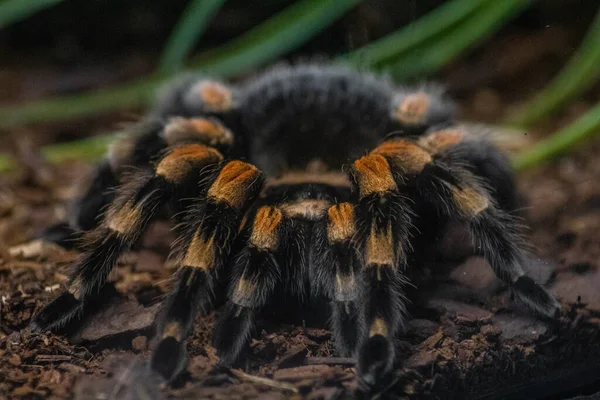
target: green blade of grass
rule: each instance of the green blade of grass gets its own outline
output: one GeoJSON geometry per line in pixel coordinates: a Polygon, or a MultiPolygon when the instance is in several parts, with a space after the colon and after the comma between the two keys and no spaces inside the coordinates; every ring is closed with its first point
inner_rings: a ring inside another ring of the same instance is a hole
{"type": "Polygon", "coordinates": [[[152,76],[114,88],[102,89],[85,93],[31,102],[25,104],[0,107],[0,129],[35,123],[61,121],[101,112],[139,106],[148,102],[152,97],[155,90],[160,84],[162,80],[156,76],[152,76]]]}
{"type": "Polygon", "coordinates": [[[572,146],[595,134],[600,133],[600,103],[588,112],[566,127],[537,143],[537,144],[515,156],[512,163],[515,170],[522,170],[539,164],[563,152],[572,146]]]}
{"type": "Polygon", "coordinates": [[[395,59],[413,49],[417,46],[433,38],[464,20],[471,15],[481,6],[496,1],[494,0],[454,0],[444,4],[403,28],[341,57],[341,60],[356,66],[366,68],[376,68],[391,59],[395,59]]]}
{"type": "Polygon", "coordinates": [[[175,72],[183,67],[185,60],[192,48],[205,30],[214,16],[223,4],[225,0],[192,0],[184,10],[182,16],[174,28],[172,33],[167,41],[164,51],[159,62],[159,71],[166,74],[175,72]]]}
{"type": "MultiPolygon", "coordinates": [[[[324,28],[339,18],[347,11],[361,0],[302,0],[292,5],[246,33],[216,49],[207,51],[196,58],[191,67],[196,70],[223,77],[245,73],[250,68],[266,63],[286,52],[294,49],[314,36],[324,28]]],[[[166,77],[159,74],[155,74],[114,88],[102,89],[81,94],[37,101],[21,105],[0,107],[0,129],[34,123],[60,121],[100,112],[144,105],[151,99],[154,91],[166,77]]]]}
{"type": "Polygon", "coordinates": [[[57,4],[64,0],[5,0],[0,3],[0,29],[26,18],[39,11],[57,4]]]}
{"type": "MultiPolygon", "coordinates": [[[[83,160],[92,161],[98,159],[104,155],[109,144],[115,139],[116,135],[98,135],[79,140],[45,146],[40,151],[44,159],[52,163],[57,163],[72,160],[83,160]]],[[[8,171],[15,168],[16,164],[13,158],[3,153],[0,157],[0,173],[8,171]]]]}
{"type": "Polygon", "coordinates": [[[503,0],[490,3],[478,9],[477,12],[451,30],[444,32],[443,36],[428,46],[417,48],[395,60],[389,62],[385,69],[397,80],[406,80],[429,75],[456,58],[463,52],[483,40],[533,3],[533,1],[521,0],[503,0]]]}
{"type": "Polygon", "coordinates": [[[525,127],[530,126],[585,90],[591,88],[600,76],[600,10],[599,10],[581,45],[558,76],[551,82],[529,102],[520,108],[521,110],[508,118],[508,124],[525,127]]]}
{"type": "Polygon", "coordinates": [[[191,67],[211,74],[228,75],[235,75],[273,60],[291,50],[295,49],[343,15],[362,0],[304,0],[296,3],[260,25],[241,36],[218,48],[204,52],[192,60],[191,67]]]}

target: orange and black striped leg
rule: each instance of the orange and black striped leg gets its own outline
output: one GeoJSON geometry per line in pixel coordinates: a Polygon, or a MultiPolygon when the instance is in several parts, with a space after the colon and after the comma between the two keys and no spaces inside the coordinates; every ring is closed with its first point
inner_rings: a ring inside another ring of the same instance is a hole
{"type": "Polygon", "coordinates": [[[116,175],[112,170],[107,160],[103,160],[99,165],[94,168],[90,184],[85,193],[77,197],[70,207],[69,214],[70,217],[68,221],[62,221],[51,226],[46,229],[41,233],[40,238],[46,241],[54,243],[68,249],[72,249],[76,246],[82,235],[82,231],[87,231],[96,227],[101,219],[102,209],[114,199],[114,192],[112,189],[118,185],[118,180],[116,175]]]}
{"type": "Polygon", "coordinates": [[[472,136],[464,127],[446,127],[441,129],[434,128],[424,136],[420,137],[418,143],[434,155],[451,163],[458,163],[473,174],[483,179],[486,183],[491,195],[502,210],[514,214],[519,210],[519,201],[515,181],[509,160],[498,148],[485,138],[472,136]]]}
{"type": "Polygon", "coordinates": [[[165,148],[166,144],[159,134],[163,128],[162,122],[149,120],[140,122],[125,129],[121,132],[121,136],[111,143],[106,158],[97,165],[90,176],[85,180],[85,184],[79,188],[80,192],[69,206],[69,212],[68,221],[59,225],[64,227],[62,232],[53,227],[43,234],[43,238],[69,247],[74,247],[78,238],[85,232],[90,231],[101,224],[103,211],[111,204],[115,197],[115,192],[121,181],[122,171],[125,166],[152,171],[150,162],[153,157],[158,158],[161,150],[165,148]]]}
{"type": "Polygon", "coordinates": [[[162,178],[148,173],[141,173],[128,185],[121,189],[122,193],[116,198],[100,226],[86,235],[86,243],[84,252],[75,267],[65,292],[46,306],[43,310],[36,315],[31,324],[31,329],[43,331],[59,329],[83,311],[86,303],[94,297],[104,285],[109,274],[121,254],[126,251],[137,241],[149,222],[168,199],[170,192],[167,181],[162,178]]]}
{"type": "Polygon", "coordinates": [[[72,248],[76,243],[76,239],[84,232],[96,228],[100,223],[103,210],[111,203],[115,196],[115,190],[128,167],[152,171],[152,162],[157,161],[165,149],[187,143],[195,143],[207,145],[221,149],[230,147],[233,142],[233,134],[216,118],[199,117],[189,118],[174,117],[169,119],[166,123],[160,120],[146,120],[125,129],[117,139],[111,143],[106,159],[97,166],[86,188],[71,204],[68,223],[62,223],[51,228],[41,236],[45,239],[72,248]]]}
{"type": "Polygon", "coordinates": [[[452,219],[465,221],[468,225],[478,253],[484,256],[493,269],[496,275],[511,286],[517,299],[534,312],[544,317],[555,317],[560,308],[556,299],[524,273],[522,266],[529,259],[518,231],[518,226],[513,216],[498,207],[486,188],[473,174],[462,167],[447,163],[440,159],[425,168],[417,186],[420,195],[436,206],[439,213],[452,219]]]}
{"type": "Polygon", "coordinates": [[[360,259],[353,240],[356,233],[356,220],[354,210],[354,206],[349,203],[341,203],[330,207],[327,211],[327,216],[319,225],[315,227],[313,249],[311,256],[311,282],[315,283],[316,295],[323,295],[331,300],[331,327],[337,352],[341,357],[352,356],[357,348],[359,335],[363,332],[362,321],[357,305],[359,290],[360,259]]]}
{"type": "Polygon", "coordinates": [[[359,198],[358,204],[356,208],[357,246],[362,253],[363,267],[360,278],[362,295],[360,300],[366,331],[359,346],[357,367],[362,388],[371,388],[385,382],[394,364],[394,342],[405,316],[405,297],[403,293],[404,275],[401,270],[406,265],[406,255],[409,248],[409,232],[412,222],[412,211],[408,202],[400,193],[387,160],[382,155],[370,154],[354,162],[350,172],[352,181],[359,198]]]}
{"type": "Polygon", "coordinates": [[[142,171],[130,177],[128,183],[118,189],[118,194],[105,215],[101,225],[86,235],[83,254],[74,269],[68,283],[66,292],[47,305],[34,319],[31,325],[34,330],[57,330],[80,313],[88,302],[100,291],[110,272],[116,264],[120,255],[132,247],[139,239],[149,223],[169,200],[182,196],[191,197],[188,191],[179,192],[183,189],[189,187],[189,179],[198,182],[199,173],[209,165],[215,165],[223,158],[216,150],[200,145],[190,145],[175,149],[166,155],[158,164],[154,172],[142,171]]]}
{"type": "Polygon", "coordinates": [[[271,297],[277,284],[281,282],[282,275],[278,261],[279,256],[286,246],[286,228],[287,222],[279,208],[270,206],[260,206],[253,217],[247,244],[235,258],[232,268],[232,278],[229,289],[229,300],[218,317],[213,336],[213,343],[222,366],[231,366],[239,357],[249,339],[255,323],[255,318],[271,297]]]}
{"type": "Polygon", "coordinates": [[[395,182],[415,194],[419,204],[431,204],[434,211],[447,218],[466,222],[469,226],[476,248],[487,259],[497,276],[513,287],[516,297],[533,311],[545,317],[553,317],[559,312],[559,304],[548,292],[524,274],[522,266],[527,259],[514,217],[498,207],[486,187],[486,183],[464,167],[466,162],[452,153],[452,148],[467,139],[462,131],[455,130],[445,130],[422,137],[418,143],[403,139],[396,139],[385,142],[372,151],[371,155],[382,155],[389,163],[395,173],[395,182]]]}
{"type": "Polygon", "coordinates": [[[186,210],[183,220],[184,232],[180,240],[183,246],[175,285],[166,302],[158,323],[158,334],[160,340],[153,353],[151,367],[168,380],[174,379],[186,366],[185,340],[191,331],[194,319],[198,311],[207,312],[212,309],[216,295],[220,289],[218,277],[228,275],[228,271],[223,267],[228,263],[232,245],[236,237],[245,211],[254,200],[262,187],[263,179],[262,173],[255,166],[239,161],[231,161],[225,164],[209,188],[204,199],[199,199],[186,210]]]}
{"type": "Polygon", "coordinates": [[[69,220],[65,222],[61,222],[50,227],[41,234],[41,239],[58,244],[66,248],[72,248],[76,246],[78,241],[81,237],[83,231],[88,231],[97,227],[100,222],[103,208],[110,204],[114,198],[114,189],[118,184],[118,176],[112,169],[108,160],[103,160],[93,171],[88,188],[81,196],[77,197],[70,207],[69,220]]]}

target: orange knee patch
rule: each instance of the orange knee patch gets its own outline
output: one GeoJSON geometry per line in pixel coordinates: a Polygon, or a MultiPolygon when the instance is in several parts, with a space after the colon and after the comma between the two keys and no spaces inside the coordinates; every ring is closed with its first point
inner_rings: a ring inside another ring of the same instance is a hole
{"type": "Polygon", "coordinates": [[[256,286],[257,286],[255,282],[246,278],[242,276],[236,285],[233,291],[231,299],[233,303],[243,306],[250,306],[248,300],[253,294],[256,290],[256,286]]]}
{"type": "Polygon", "coordinates": [[[453,128],[455,129],[445,129],[433,132],[419,139],[419,144],[428,150],[433,153],[439,153],[444,151],[450,147],[459,143],[467,136],[465,130],[453,128]]]}
{"type": "Polygon", "coordinates": [[[351,204],[345,202],[333,206],[328,209],[328,216],[327,231],[328,239],[330,243],[338,242],[350,239],[355,231],[355,222],[354,209],[351,204]]]}
{"type": "Polygon", "coordinates": [[[67,291],[75,297],[78,301],[81,297],[82,283],[81,278],[77,276],[70,281],[67,286],[67,291]]]}
{"type": "Polygon", "coordinates": [[[203,145],[195,144],[184,146],[175,149],[168,153],[158,164],[156,168],[156,175],[160,176],[171,182],[178,183],[184,180],[193,170],[197,170],[209,164],[217,163],[223,159],[223,155],[215,149],[203,145]]]}
{"type": "Polygon", "coordinates": [[[385,157],[392,165],[403,173],[412,174],[417,174],[421,172],[426,165],[433,161],[430,153],[417,144],[406,140],[390,140],[383,143],[373,150],[370,154],[377,154],[385,157]]]}
{"type": "Polygon", "coordinates": [[[216,201],[221,201],[226,203],[233,208],[240,209],[245,205],[248,195],[248,189],[252,183],[261,178],[262,174],[255,166],[241,161],[232,161],[225,165],[208,191],[208,197],[216,201]]]}
{"type": "Polygon", "coordinates": [[[338,271],[336,274],[336,278],[335,297],[336,301],[351,301],[355,299],[356,287],[356,281],[354,273],[342,274],[338,271]]]}
{"type": "Polygon", "coordinates": [[[105,224],[109,229],[125,237],[134,235],[139,228],[139,225],[142,219],[142,212],[140,206],[135,204],[131,199],[119,208],[111,207],[108,212],[105,224]]]}
{"type": "Polygon", "coordinates": [[[375,318],[372,323],[369,329],[369,337],[372,337],[376,335],[381,335],[385,337],[387,337],[388,333],[388,326],[386,322],[381,318],[375,318]]]}
{"type": "Polygon", "coordinates": [[[211,146],[222,145],[230,145],[233,140],[233,135],[227,128],[216,120],[203,118],[192,118],[172,117],[164,129],[164,136],[167,142],[170,146],[188,141],[194,141],[203,143],[211,146]]]}
{"type": "Polygon", "coordinates": [[[383,230],[376,229],[375,225],[373,224],[366,242],[365,255],[365,260],[366,266],[373,266],[378,267],[383,265],[394,266],[396,258],[393,240],[391,223],[388,223],[387,227],[383,230]]]}
{"type": "Polygon", "coordinates": [[[233,104],[233,99],[232,92],[224,85],[215,81],[201,81],[192,89],[201,99],[204,104],[209,111],[223,112],[232,108],[233,104]]]}
{"type": "Polygon", "coordinates": [[[181,323],[173,321],[166,324],[162,335],[162,339],[171,337],[180,342],[183,338],[183,328],[181,324],[181,323]]]}
{"type": "Polygon", "coordinates": [[[199,230],[195,233],[191,242],[188,246],[181,265],[189,267],[199,268],[205,271],[208,271],[214,268],[216,260],[216,252],[214,240],[214,236],[210,236],[209,238],[203,238],[199,230]]]}
{"type": "Polygon", "coordinates": [[[489,207],[489,199],[487,195],[479,192],[474,189],[468,187],[463,189],[459,188],[454,188],[451,190],[454,202],[461,212],[469,216],[475,216],[489,207]]]}
{"type": "Polygon", "coordinates": [[[259,208],[254,219],[252,231],[250,239],[250,243],[259,249],[264,250],[274,250],[278,246],[279,238],[279,228],[282,218],[282,213],[278,208],[265,206],[259,208]]]}
{"type": "Polygon", "coordinates": [[[357,160],[353,164],[359,188],[359,194],[361,198],[376,193],[382,193],[397,189],[397,187],[392,175],[389,164],[383,156],[375,154],[364,156],[357,160]]]}
{"type": "Polygon", "coordinates": [[[423,92],[418,92],[407,95],[393,112],[393,116],[402,123],[409,125],[415,125],[423,123],[424,121],[431,102],[429,96],[423,92]]]}

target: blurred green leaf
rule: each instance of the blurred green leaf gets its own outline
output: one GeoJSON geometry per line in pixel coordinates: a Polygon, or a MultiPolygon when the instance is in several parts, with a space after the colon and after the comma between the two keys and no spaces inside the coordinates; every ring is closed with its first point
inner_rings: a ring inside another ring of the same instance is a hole
{"type": "Polygon", "coordinates": [[[456,58],[463,52],[483,40],[531,5],[534,1],[522,0],[503,0],[489,3],[479,9],[463,22],[457,25],[452,29],[445,32],[436,40],[427,46],[416,48],[412,51],[393,60],[388,61],[389,65],[384,70],[389,71],[396,80],[407,80],[417,77],[421,77],[429,75],[456,58]]]}
{"type": "Polygon", "coordinates": [[[162,80],[155,75],[122,85],[115,88],[107,88],[70,96],[58,97],[8,106],[0,107],[0,128],[8,128],[21,125],[45,122],[61,121],[100,112],[139,106],[148,102],[153,96],[154,90],[158,87],[162,80]]]}
{"type": "Polygon", "coordinates": [[[0,3],[0,29],[26,18],[44,9],[55,5],[64,0],[5,0],[0,3]]]}
{"type": "MultiPolygon", "coordinates": [[[[241,36],[215,49],[207,51],[195,58],[191,66],[195,70],[222,77],[242,74],[250,69],[264,64],[296,48],[314,36],[324,28],[339,18],[361,0],[301,0],[241,36]]],[[[154,90],[168,77],[163,74],[156,74],[113,88],[102,89],[76,95],[42,100],[20,105],[0,107],[0,129],[32,123],[59,121],[99,112],[139,106],[145,104],[153,98],[154,90]]]]}
{"type": "Polygon", "coordinates": [[[521,111],[508,118],[508,124],[522,126],[529,126],[536,122],[587,89],[591,88],[600,76],[600,10],[599,10],[582,43],[568,63],[556,78],[550,83],[529,102],[521,107],[521,111]]]}
{"type": "Polygon", "coordinates": [[[492,3],[497,0],[453,0],[442,5],[405,27],[399,30],[373,42],[342,57],[341,60],[348,62],[355,66],[363,68],[375,68],[380,67],[390,60],[396,59],[429,40],[438,36],[463,21],[483,5],[492,3]]]}
{"type": "MultiPolygon", "coordinates": [[[[41,149],[41,155],[48,161],[52,163],[57,163],[72,160],[94,160],[99,158],[104,155],[109,144],[115,139],[116,135],[100,135],[89,137],[84,139],[46,146],[41,149]]],[[[14,168],[16,164],[13,158],[8,155],[0,155],[0,172],[5,172],[14,168]]]]}
{"type": "Polygon", "coordinates": [[[574,145],[593,135],[600,133],[600,103],[581,117],[566,127],[539,142],[532,147],[518,154],[513,160],[513,165],[516,170],[521,170],[538,164],[565,151],[574,145]]]}
{"type": "Polygon", "coordinates": [[[226,0],[192,0],[185,9],[180,19],[177,23],[167,42],[159,64],[159,71],[163,73],[174,73],[182,68],[186,58],[193,47],[202,34],[206,29],[214,16],[226,0]]]}
{"type": "Polygon", "coordinates": [[[236,75],[255,67],[262,65],[277,58],[285,53],[295,49],[345,14],[350,9],[363,0],[305,0],[299,1],[255,28],[225,44],[215,49],[206,51],[194,58],[190,67],[207,73],[222,76],[236,75]]]}

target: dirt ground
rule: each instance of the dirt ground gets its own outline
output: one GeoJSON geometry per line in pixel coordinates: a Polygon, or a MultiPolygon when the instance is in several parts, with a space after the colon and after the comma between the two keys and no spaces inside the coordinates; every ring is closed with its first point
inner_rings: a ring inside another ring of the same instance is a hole
{"type": "MultiPolygon", "coordinates": [[[[43,228],[65,217],[65,202],[73,195],[73,182],[85,174],[90,165],[79,161],[50,167],[37,157],[34,146],[20,141],[23,172],[0,177],[0,399],[51,399],[56,398],[97,399],[212,398],[216,399],[279,398],[336,399],[352,397],[356,387],[353,360],[335,357],[330,333],[325,328],[282,324],[275,321],[262,321],[240,368],[227,373],[213,370],[217,355],[209,343],[214,316],[199,318],[189,345],[189,373],[174,387],[161,387],[159,379],[148,374],[146,364],[152,343],[152,322],[174,266],[167,260],[170,233],[168,224],[158,223],[138,250],[125,255],[112,278],[117,293],[107,297],[107,306],[69,338],[29,333],[27,326],[33,314],[63,289],[68,267],[78,254],[47,244],[32,241],[43,228]]],[[[425,287],[413,301],[412,319],[397,345],[400,365],[393,381],[377,396],[387,398],[565,398],[599,391],[596,373],[600,364],[600,184],[600,161],[596,156],[599,144],[580,149],[555,163],[519,176],[519,185],[525,200],[528,235],[538,259],[529,266],[529,274],[545,285],[561,300],[563,311],[560,320],[551,325],[536,320],[510,302],[510,294],[481,259],[473,258],[453,268],[448,277],[425,287]]],[[[567,54],[570,43],[563,32],[549,31],[528,37],[507,36],[495,43],[494,52],[484,50],[446,70],[441,78],[460,101],[463,115],[470,120],[496,121],[528,93],[543,84],[559,68],[546,66],[547,57],[567,54]],[[533,45],[542,56],[527,59],[533,45]]],[[[548,121],[531,135],[544,135],[585,111],[600,96],[598,89],[548,121]]],[[[75,131],[81,126],[111,126],[106,120],[87,120],[58,128],[54,126],[25,131],[35,144],[42,134],[75,131]]],[[[13,138],[24,132],[14,131],[13,138]]]]}

